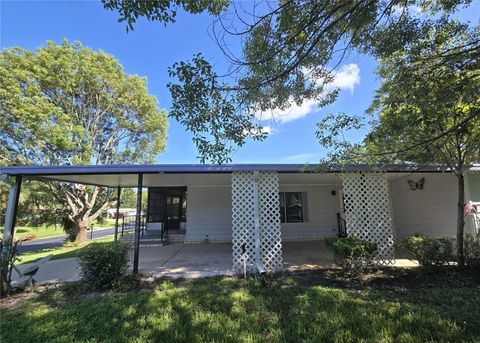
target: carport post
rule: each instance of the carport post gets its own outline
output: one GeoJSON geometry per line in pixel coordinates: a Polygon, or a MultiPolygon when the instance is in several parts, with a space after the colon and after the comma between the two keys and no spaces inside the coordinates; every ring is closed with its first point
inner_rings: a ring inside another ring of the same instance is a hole
{"type": "Polygon", "coordinates": [[[142,198],[143,178],[143,174],[138,174],[138,178],[137,199],[136,217],[135,226],[135,231],[134,252],[133,275],[137,275],[138,273],[139,253],[140,235],[141,214],[142,202],[142,198]]]}
{"type": "Polygon", "coordinates": [[[8,241],[13,242],[14,230],[16,224],[16,220],[20,193],[22,180],[22,176],[17,175],[13,183],[6,175],[2,175],[2,180],[10,185],[5,222],[3,236],[4,241],[8,241]]]}
{"type": "Polygon", "coordinates": [[[115,243],[117,240],[118,232],[119,214],[120,205],[121,191],[121,187],[117,187],[117,195],[116,212],[115,229],[114,238],[115,243]]]}

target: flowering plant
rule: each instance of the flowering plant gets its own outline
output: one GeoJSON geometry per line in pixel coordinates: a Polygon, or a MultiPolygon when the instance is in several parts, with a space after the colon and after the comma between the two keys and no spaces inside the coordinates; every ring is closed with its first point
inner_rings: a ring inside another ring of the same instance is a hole
{"type": "Polygon", "coordinates": [[[474,205],[472,201],[468,201],[464,206],[464,210],[465,214],[469,214],[473,215],[477,214],[477,210],[475,205],[474,205]]]}

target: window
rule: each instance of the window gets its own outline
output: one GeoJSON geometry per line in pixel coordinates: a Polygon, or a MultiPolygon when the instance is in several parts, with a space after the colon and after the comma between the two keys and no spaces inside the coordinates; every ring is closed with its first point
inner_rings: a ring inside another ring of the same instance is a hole
{"type": "Polygon", "coordinates": [[[187,194],[186,189],[170,188],[149,188],[148,195],[148,222],[164,222],[165,219],[170,220],[174,220],[182,222],[186,222],[187,200],[187,194]]]}
{"type": "Polygon", "coordinates": [[[300,222],[304,222],[304,212],[302,194],[301,192],[279,192],[280,200],[280,215],[282,223],[300,222]]]}
{"type": "Polygon", "coordinates": [[[148,222],[163,222],[164,216],[165,204],[165,200],[162,193],[158,191],[149,189],[148,200],[148,222]]]}

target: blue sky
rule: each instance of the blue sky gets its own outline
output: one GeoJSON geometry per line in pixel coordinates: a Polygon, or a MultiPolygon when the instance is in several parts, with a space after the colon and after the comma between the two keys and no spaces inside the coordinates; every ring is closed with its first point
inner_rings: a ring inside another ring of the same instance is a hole
{"type": "MultiPolygon", "coordinates": [[[[79,41],[95,50],[100,49],[115,56],[129,73],[147,77],[149,92],[157,97],[160,108],[169,109],[171,104],[170,95],[165,85],[170,81],[166,69],[177,61],[191,58],[194,53],[201,52],[215,64],[222,66],[222,56],[208,35],[208,28],[212,20],[209,16],[180,14],[175,24],[170,24],[166,27],[162,24],[141,20],[135,27],[134,31],[126,32],[124,23],[117,23],[117,13],[104,10],[100,3],[95,1],[8,1],[0,0],[1,21],[0,26],[0,42],[1,48],[20,46],[27,49],[34,49],[43,45],[48,39],[59,43],[64,38],[74,41],[79,41]]],[[[232,157],[234,163],[293,163],[316,162],[326,154],[315,139],[315,125],[325,114],[330,112],[363,113],[370,103],[373,94],[379,83],[374,73],[376,63],[371,57],[361,55],[352,57],[343,67],[337,78],[338,85],[343,88],[336,102],[328,107],[318,110],[315,104],[307,104],[300,108],[294,108],[280,116],[276,116],[276,124],[265,120],[264,125],[270,127],[272,134],[263,142],[250,142],[235,153],[232,157]]],[[[197,153],[189,135],[178,122],[170,118],[169,135],[166,152],[159,155],[157,159],[158,163],[197,163],[197,153]]],[[[361,139],[361,134],[354,134],[351,139],[361,139]]]]}

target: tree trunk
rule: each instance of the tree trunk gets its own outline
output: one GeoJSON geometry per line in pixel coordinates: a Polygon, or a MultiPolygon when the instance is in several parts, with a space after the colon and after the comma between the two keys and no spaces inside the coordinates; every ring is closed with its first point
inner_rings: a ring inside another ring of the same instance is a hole
{"type": "Polygon", "coordinates": [[[463,173],[457,174],[458,182],[458,191],[457,214],[457,229],[456,236],[457,256],[458,266],[464,266],[465,262],[464,253],[464,227],[465,223],[464,216],[464,206],[465,198],[464,181],[464,177],[463,173]]]}
{"type": "Polygon", "coordinates": [[[79,243],[83,242],[87,240],[87,231],[89,223],[88,217],[87,215],[87,219],[82,218],[82,219],[75,220],[74,223],[76,230],[77,233],[74,241],[75,243],[79,243]]]}

